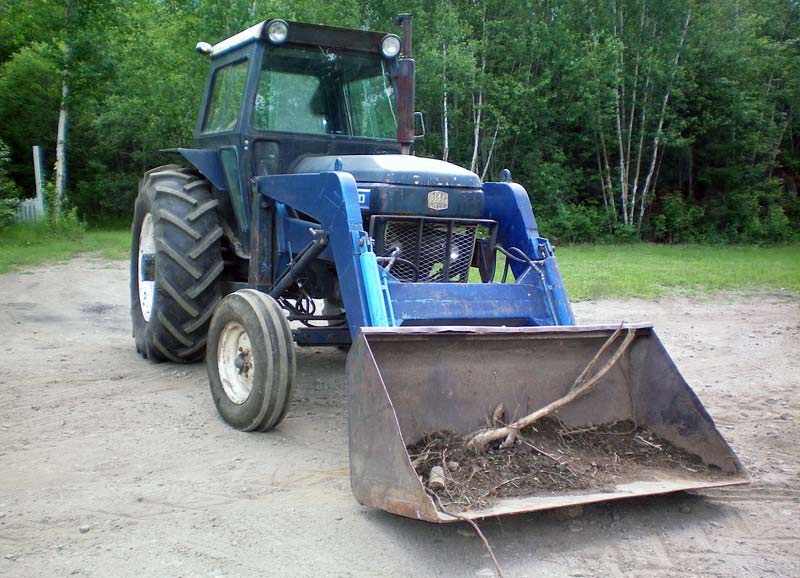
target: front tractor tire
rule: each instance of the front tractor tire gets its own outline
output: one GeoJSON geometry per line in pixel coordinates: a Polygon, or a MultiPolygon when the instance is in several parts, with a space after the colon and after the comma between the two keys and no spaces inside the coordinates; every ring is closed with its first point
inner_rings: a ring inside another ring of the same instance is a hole
{"type": "Polygon", "coordinates": [[[282,421],[290,405],[292,388],[295,377],[295,355],[291,329],[281,307],[272,297],[252,289],[242,289],[226,296],[215,310],[209,329],[206,362],[212,397],[219,413],[225,422],[237,429],[245,431],[269,431],[282,421]]]}
{"type": "Polygon", "coordinates": [[[135,204],[130,265],[130,286],[132,326],[137,350],[143,356],[154,361],[193,362],[203,359],[210,317],[221,298],[219,279],[224,267],[220,250],[220,239],[223,235],[216,213],[217,201],[212,199],[208,183],[194,171],[174,165],[155,168],[144,175],[135,204]]]}

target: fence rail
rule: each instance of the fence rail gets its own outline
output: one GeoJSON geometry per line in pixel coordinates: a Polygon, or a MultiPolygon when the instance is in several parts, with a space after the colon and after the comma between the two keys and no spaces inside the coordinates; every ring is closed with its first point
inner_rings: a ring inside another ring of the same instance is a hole
{"type": "Polygon", "coordinates": [[[33,198],[24,200],[17,206],[15,218],[16,222],[30,222],[40,220],[43,216],[43,207],[40,199],[33,198]]]}

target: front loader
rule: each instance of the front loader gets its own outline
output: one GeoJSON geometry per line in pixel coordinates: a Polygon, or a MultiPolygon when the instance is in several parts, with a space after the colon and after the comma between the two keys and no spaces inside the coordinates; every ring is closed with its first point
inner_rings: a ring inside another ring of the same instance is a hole
{"type": "MultiPolygon", "coordinates": [[[[482,182],[476,174],[449,163],[415,156],[414,63],[411,52],[411,18],[402,15],[402,36],[269,19],[213,46],[200,42],[197,48],[212,63],[192,149],[174,149],[182,163],[152,169],[142,180],[135,207],[131,268],[131,315],[137,351],[153,361],[193,362],[205,357],[213,400],[224,421],[243,431],[268,431],[279,424],[289,407],[295,372],[294,346],[350,346],[347,363],[349,389],[351,482],[358,502],[410,517],[442,522],[458,519],[440,507],[413,467],[408,447],[429,433],[445,430],[465,435],[479,429],[498,402],[521,415],[561,398],[619,327],[577,327],[550,242],[540,236],[527,191],[504,170],[501,182],[482,182]]],[[[562,423],[577,429],[625,419],[640,424],[671,444],[697,455],[715,474],[686,476],[656,469],[601,491],[522,496],[466,511],[460,517],[480,517],[744,482],[742,467],[648,325],[626,325],[632,344],[590,392],[557,413],[562,423]]]]}

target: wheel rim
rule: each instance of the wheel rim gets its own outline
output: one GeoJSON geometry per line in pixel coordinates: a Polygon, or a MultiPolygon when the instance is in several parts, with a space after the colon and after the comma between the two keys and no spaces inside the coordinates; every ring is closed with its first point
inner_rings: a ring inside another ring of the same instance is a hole
{"type": "Polygon", "coordinates": [[[238,322],[229,322],[220,334],[217,361],[218,371],[224,392],[230,401],[240,405],[248,399],[253,388],[254,362],[250,339],[244,328],[238,322]]]}
{"type": "Polygon", "coordinates": [[[137,267],[137,283],[140,309],[145,322],[149,322],[151,317],[155,298],[155,287],[154,264],[156,246],[153,219],[151,213],[147,213],[143,220],[140,232],[137,267]]]}

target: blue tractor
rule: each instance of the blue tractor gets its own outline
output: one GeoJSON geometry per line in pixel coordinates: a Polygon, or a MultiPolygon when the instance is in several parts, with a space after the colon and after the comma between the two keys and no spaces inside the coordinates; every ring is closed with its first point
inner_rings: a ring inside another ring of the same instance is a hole
{"type": "MultiPolygon", "coordinates": [[[[384,463],[409,418],[416,434],[441,428],[437,420],[449,412],[438,405],[449,398],[457,409],[446,426],[466,431],[479,426],[491,400],[469,400],[479,389],[527,406],[558,395],[615,328],[577,328],[550,242],[540,236],[527,192],[504,171],[501,182],[482,182],[476,174],[450,163],[415,156],[415,65],[411,51],[411,18],[401,15],[402,36],[271,19],[214,45],[198,43],[197,50],[210,58],[211,66],[192,149],[176,149],[184,162],[154,169],[144,175],[135,204],[130,272],[133,334],[138,352],[154,361],[191,362],[205,357],[213,400],[224,421],[244,431],[269,431],[283,419],[289,406],[295,371],[294,346],[352,346],[348,360],[351,406],[351,454],[354,492],[360,501],[402,514],[440,521],[448,517],[418,506],[427,499],[412,471],[405,471],[413,491],[397,490],[392,477],[408,460],[404,442],[395,448],[400,464],[384,463]],[[549,378],[536,395],[504,390],[496,376],[511,370],[506,380],[549,378]],[[388,410],[403,405],[396,395],[426,409],[399,416],[388,410]],[[493,369],[480,352],[491,350],[505,363],[493,369]],[[518,351],[521,342],[528,352],[511,361],[501,352],[518,351]],[[396,386],[380,370],[391,367],[396,386]]],[[[630,411],[629,385],[616,384],[599,408],[592,403],[572,420],[583,423],[630,411]]],[[[710,423],[702,433],[709,438],[709,459],[729,460],[729,450],[710,423]]],[[[652,329],[639,325],[634,352],[659,346],[652,329]]],[[[706,414],[684,382],[675,390],[691,401],[692,416],[706,414]]]]}

